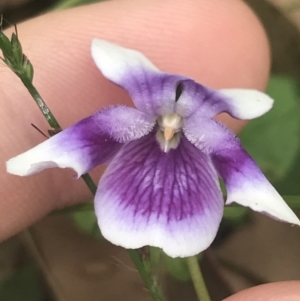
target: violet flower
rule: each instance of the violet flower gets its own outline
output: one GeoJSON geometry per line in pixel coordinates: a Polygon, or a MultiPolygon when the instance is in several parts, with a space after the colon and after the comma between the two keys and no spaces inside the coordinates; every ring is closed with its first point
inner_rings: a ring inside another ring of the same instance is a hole
{"type": "Polygon", "coordinates": [[[204,250],[211,244],[216,235],[223,213],[224,203],[218,176],[225,182],[227,193],[226,204],[237,203],[280,220],[299,225],[300,221],[268,181],[231,131],[213,119],[218,113],[225,112],[238,119],[251,119],[262,115],[272,107],[273,101],[265,94],[254,90],[234,89],[214,90],[203,86],[186,77],[161,72],[142,54],[134,50],[126,49],[102,40],[95,39],[92,43],[92,57],[104,76],[126,90],[131,96],[137,109],[125,106],[114,106],[103,109],[91,116],[82,120],[39,145],[7,162],[7,172],[22,176],[31,175],[47,168],[57,167],[74,169],[79,177],[100,164],[110,163],[100,181],[95,199],[95,208],[100,228],[104,237],[113,243],[128,248],[138,248],[148,245],[162,248],[171,257],[183,257],[195,255],[204,250]]]}

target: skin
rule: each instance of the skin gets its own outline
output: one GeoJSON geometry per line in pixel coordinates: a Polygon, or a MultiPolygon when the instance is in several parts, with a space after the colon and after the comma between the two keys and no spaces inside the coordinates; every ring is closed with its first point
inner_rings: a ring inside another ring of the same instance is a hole
{"type": "MultiPolygon", "coordinates": [[[[18,30],[24,51],[30,59],[35,69],[34,83],[63,127],[67,127],[77,121],[110,104],[132,104],[129,97],[123,90],[104,79],[93,63],[90,54],[90,42],[93,37],[105,39],[141,51],[153,61],[161,70],[186,75],[203,84],[216,88],[252,88],[261,90],[265,88],[268,77],[270,61],[268,43],[261,25],[253,13],[240,0],[186,0],[116,0],[65,11],[52,13],[20,24],[18,30]]],[[[37,107],[23,86],[13,73],[4,66],[0,66],[0,100],[1,104],[0,117],[1,136],[0,169],[0,206],[1,210],[0,227],[0,241],[10,237],[44,216],[53,210],[89,200],[92,196],[82,180],[73,181],[71,171],[54,169],[27,178],[23,178],[7,174],[5,170],[5,161],[43,141],[43,137],[29,125],[33,123],[45,131],[49,128],[37,107]]],[[[227,301],[257,301],[296,300],[300,295],[300,282],[289,282],[257,287],[228,298],[227,301]]],[[[240,130],[244,123],[224,115],[219,118],[235,131],[240,130]]],[[[98,181],[103,169],[101,167],[92,172],[93,178],[98,181]]]]}

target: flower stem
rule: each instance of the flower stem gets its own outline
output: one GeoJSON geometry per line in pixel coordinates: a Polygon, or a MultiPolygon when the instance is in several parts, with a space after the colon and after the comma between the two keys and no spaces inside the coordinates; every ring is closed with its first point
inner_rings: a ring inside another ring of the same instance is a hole
{"type": "Polygon", "coordinates": [[[127,251],[131,259],[135,265],[137,269],[145,283],[153,300],[158,301],[163,301],[162,297],[157,285],[150,274],[145,267],[146,266],[137,250],[129,249],[127,251]]]}
{"type": "Polygon", "coordinates": [[[41,96],[30,80],[25,77],[21,75],[19,75],[19,77],[30,94],[37,104],[39,108],[43,114],[45,118],[53,130],[59,131],[62,130],[58,122],[46,104],[43,100],[41,96]]]}
{"type": "Polygon", "coordinates": [[[191,276],[194,286],[199,301],[211,301],[208,291],[205,284],[198,260],[199,259],[195,256],[191,256],[193,257],[187,257],[187,263],[191,276]]]}
{"type": "MultiPolygon", "coordinates": [[[[137,250],[127,250],[129,255],[132,260],[145,283],[154,301],[161,301],[163,300],[161,296],[157,286],[154,281],[151,275],[147,271],[145,264],[141,258],[141,257],[137,250]]],[[[60,131],[61,127],[50,110],[45,103],[35,87],[34,88],[33,84],[25,79],[20,78],[37,104],[51,127],[56,130],[60,131]]],[[[82,177],[88,187],[94,196],[95,196],[97,188],[96,184],[94,182],[89,174],[83,174],[82,177]]]]}
{"type": "MultiPolygon", "coordinates": [[[[23,83],[32,97],[34,99],[41,111],[51,128],[49,132],[50,136],[54,135],[62,130],[60,125],[50,110],[37,90],[32,83],[34,71],[33,66],[23,52],[17,34],[13,34],[10,41],[0,29],[0,50],[2,50],[3,58],[0,58],[20,79],[23,83]]],[[[161,301],[163,300],[159,292],[158,287],[147,267],[147,262],[143,261],[142,256],[140,255],[138,250],[127,250],[130,256],[140,274],[146,285],[154,301],[161,301]]],[[[81,175],[94,197],[96,193],[97,187],[89,174],[81,175]]]]}
{"type": "MultiPolygon", "coordinates": [[[[37,104],[51,128],[54,129],[54,132],[58,132],[62,130],[60,125],[50,110],[37,90],[29,79],[24,76],[20,75],[19,76],[19,77],[37,104]]],[[[89,174],[83,174],[82,177],[88,187],[93,194],[94,195],[95,195],[97,188],[97,187],[92,179],[89,174]]]]}

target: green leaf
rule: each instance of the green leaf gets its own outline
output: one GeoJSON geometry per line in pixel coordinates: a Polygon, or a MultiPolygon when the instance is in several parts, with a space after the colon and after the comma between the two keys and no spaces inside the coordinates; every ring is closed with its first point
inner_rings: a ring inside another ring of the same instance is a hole
{"type": "MultiPolygon", "coordinates": [[[[300,187],[299,183],[300,175],[300,155],[299,153],[296,159],[293,163],[292,167],[284,178],[274,184],[279,193],[285,195],[285,194],[290,195],[300,195],[300,187]]],[[[298,200],[288,204],[293,208],[297,207],[298,209],[300,204],[300,200],[298,200]]]]}
{"type": "MultiPolygon", "coordinates": [[[[167,269],[170,275],[171,275],[175,278],[180,281],[187,281],[191,278],[189,269],[187,263],[186,258],[172,258],[166,255],[165,254],[166,259],[166,263],[167,269]]],[[[197,255],[197,259],[198,257],[199,261],[202,256],[201,252],[200,254],[197,255]]]]}
{"type": "Polygon", "coordinates": [[[235,223],[237,223],[246,222],[249,212],[249,208],[240,206],[226,206],[225,208],[224,206],[224,211],[223,218],[227,220],[229,220],[235,223]]]}
{"type": "Polygon", "coordinates": [[[74,221],[78,227],[80,229],[84,232],[97,238],[102,238],[102,236],[98,225],[96,216],[93,209],[92,210],[78,211],[76,211],[71,214],[74,221]]]}
{"type": "Polygon", "coordinates": [[[58,9],[57,10],[69,8],[81,5],[94,3],[99,2],[105,1],[103,0],[60,0],[54,7],[54,9],[58,9]]]}
{"type": "Polygon", "coordinates": [[[150,247],[150,252],[151,264],[154,265],[158,265],[160,262],[161,256],[163,253],[161,248],[155,247],[150,247]]]}
{"type": "Polygon", "coordinates": [[[190,280],[190,274],[187,263],[185,258],[175,258],[167,257],[166,261],[167,265],[167,269],[170,275],[171,275],[178,280],[182,281],[186,281],[190,280]]]}
{"type": "Polygon", "coordinates": [[[300,110],[299,101],[300,95],[297,81],[291,78],[284,76],[272,76],[268,86],[267,93],[276,100],[273,109],[261,118],[251,121],[245,130],[242,132],[240,137],[245,148],[259,165],[268,178],[272,181],[277,181],[284,177],[292,165],[299,151],[300,145],[300,110]]]}
{"type": "Polygon", "coordinates": [[[36,267],[32,266],[27,267],[22,269],[16,273],[10,278],[0,284],[0,300],[7,301],[40,301],[43,299],[39,278],[40,276],[36,267]]]}

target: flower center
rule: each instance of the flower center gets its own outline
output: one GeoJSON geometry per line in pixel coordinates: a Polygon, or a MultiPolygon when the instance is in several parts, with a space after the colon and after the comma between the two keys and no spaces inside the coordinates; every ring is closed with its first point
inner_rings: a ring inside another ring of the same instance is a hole
{"type": "Polygon", "coordinates": [[[181,116],[176,113],[171,113],[173,114],[166,114],[158,117],[157,122],[159,126],[156,137],[163,151],[167,153],[170,149],[174,149],[178,146],[180,139],[180,132],[182,128],[183,122],[183,120],[181,116]]]}

